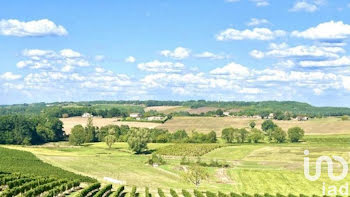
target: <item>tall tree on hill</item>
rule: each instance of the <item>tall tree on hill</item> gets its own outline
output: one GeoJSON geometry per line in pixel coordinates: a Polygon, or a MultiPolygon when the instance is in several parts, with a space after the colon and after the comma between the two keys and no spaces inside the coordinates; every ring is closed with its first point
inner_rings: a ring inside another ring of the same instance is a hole
{"type": "Polygon", "coordinates": [[[96,133],[96,129],[93,124],[93,120],[90,116],[87,121],[87,126],[85,128],[85,141],[83,142],[87,143],[90,142],[94,142],[95,140],[96,133]]]}

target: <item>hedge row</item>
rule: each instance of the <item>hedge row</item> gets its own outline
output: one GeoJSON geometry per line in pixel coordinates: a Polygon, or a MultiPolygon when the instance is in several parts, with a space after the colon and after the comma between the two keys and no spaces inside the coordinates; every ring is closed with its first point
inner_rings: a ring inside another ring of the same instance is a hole
{"type": "Polygon", "coordinates": [[[102,197],[105,193],[109,192],[112,188],[112,184],[109,184],[103,187],[103,188],[98,191],[100,192],[98,192],[93,196],[96,197],[102,197]]]}
{"type": "Polygon", "coordinates": [[[44,185],[40,185],[28,191],[23,195],[26,197],[33,197],[38,196],[38,195],[50,190],[57,186],[59,186],[63,184],[69,182],[66,180],[60,180],[45,184],[44,185]]]}
{"type": "Polygon", "coordinates": [[[86,195],[93,191],[100,188],[101,184],[98,182],[93,184],[92,184],[87,187],[80,192],[76,197],[83,197],[88,196],[86,195]]]}

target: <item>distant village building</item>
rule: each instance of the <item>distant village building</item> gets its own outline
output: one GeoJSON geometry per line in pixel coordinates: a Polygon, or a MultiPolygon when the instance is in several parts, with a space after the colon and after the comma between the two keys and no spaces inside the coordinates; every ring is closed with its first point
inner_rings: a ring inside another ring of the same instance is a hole
{"type": "Polygon", "coordinates": [[[140,113],[131,113],[129,116],[132,118],[139,118],[141,116],[140,113]]]}
{"type": "Polygon", "coordinates": [[[262,117],[258,115],[253,116],[254,119],[262,119],[262,117]]]}
{"type": "Polygon", "coordinates": [[[230,112],[223,112],[223,115],[226,116],[230,116],[230,112]]]}
{"type": "Polygon", "coordinates": [[[151,117],[147,117],[147,120],[150,121],[159,121],[163,119],[163,117],[157,116],[153,116],[151,117]]]}
{"type": "Polygon", "coordinates": [[[85,113],[81,116],[84,118],[88,118],[93,117],[93,115],[89,113],[85,113]]]}
{"type": "Polygon", "coordinates": [[[303,116],[298,116],[296,119],[296,120],[301,121],[305,121],[309,120],[309,117],[303,116]]]}
{"type": "Polygon", "coordinates": [[[274,118],[274,114],[272,113],[270,113],[268,117],[268,119],[273,119],[274,118]]]}

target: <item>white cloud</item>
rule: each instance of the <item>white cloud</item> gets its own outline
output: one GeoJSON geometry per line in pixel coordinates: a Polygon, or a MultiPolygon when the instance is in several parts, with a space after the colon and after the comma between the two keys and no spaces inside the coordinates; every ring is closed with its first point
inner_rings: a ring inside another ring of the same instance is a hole
{"type": "Polygon", "coordinates": [[[322,23],[314,27],[310,28],[304,31],[293,31],[291,35],[295,37],[296,37],[315,40],[323,40],[327,41],[332,40],[342,40],[348,38],[350,35],[350,25],[346,24],[345,24],[341,21],[336,22],[332,21],[328,22],[322,23]]]}
{"type": "Polygon", "coordinates": [[[7,20],[3,19],[1,20],[0,21],[0,35],[11,36],[23,37],[30,36],[48,36],[52,35],[57,36],[64,36],[68,34],[67,30],[62,26],[61,25],[57,25],[53,22],[47,19],[36,20],[25,22],[20,21],[16,19],[11,19],[7,20]]]}
{"type": "Polygon", "coordinates": [[[125,62],[130,63],[134,63],[136,60],[136,58],[132,56],[130,56],[126,58],[125,61],[125,62]]]}
{"type": "Polygon", "coordinates": [[[290,9],[290,11],[294,11],[295,12],[299,11],[314,12],[317,10],[318,10],[318,6],[314,4],[309,3],[305,1],[299,1],[294,4],[293,8],[290,9]]]}
{"type": "Polygon", "coordinates": [[[264,52],[256,50],[254,50],[250,52],[250,56],[255,57],[253,58],[259,59],[263,58],[265,56],[264,52]]]}
{"type": "Polygon", "coordinates": [[[300,60],[313,59],[318,59],[318,60],[334,58],[339,58],[338,52],[339,53],[343,53],[346,51],[342,48],[338,47],[332,47],[314,46],[310,46],[300,45],[298,46],[286,48],[276,48],[267,52],[265,52],[265,56],[269,56],[283,58],[295,58],[300,60]]]}
{"type": "Polygon", "coordinates": [[[257,7],[264,7],[269,5],[269,4],[268,0],[252,0],[250,1],[254,2],[257,7]]]}
{"type": "Polygon", "coordinates": [[[165,50],[161,51],[160,54],[166,57],[170,57],[176,59],[184,59],[188,57],[189,57],[189,56],[191,52],[191,50],[183,47],[178,47],[173,50],[175,51],[165,50]]]}
{"type": "Polygon", "coordinates": [[[78,52],[74,51],[71,49],[64,49],[60,51],[60,55],[63,57],[68,58],[76,58],[81,57],[81,54],[78,52]]]}
{"type": "Polygon", "coordinates": [[[12,72],[6,72],[0,75],[0,80],[7,80],[5,81],[16,80],[22,78],[22,76],[17,74],[13,74],[12,72]]]}
{"type": "Polygon", "coordinates": [[[243,40],[247,39],[252,40],[272,40],[278,37],[281,37],[286,35],[286,31],[280,30],[273,31],[267,28],[255,28],[252,30],[247,29],[242,31],[231,28],[230,28],[220,32],[217,36],[216,34],[216,39],[220,41],[231,40],[243,40]]]}
{"type": "Polygon", "coordinates": [[[29,49],[25,49],[22,53],[23,58],[24,57],[28,59],[22,60],[16,64],[18,68],[42,69],[61,70],[65,72],[69,72],[74,69],[75,66],[81,67],[85,67],[90,66],[89,62],[82,54],[71,49],[64,49],[57,52],[51,50],[29,49]],[[56,68],[60,66],[62,68],[56,68]]]}
{"type": "Polygon", "coordinates": [[[258,94],[262,92],[263,91],[257,88],[243,88],[238,92],[245,94],[258,94]]]}
{"type": "Polygon", "coordinates": [[[152,72],[181,72],[184,68],[184,64],[180,63],[168,62],[161,62],[157,60],[154,60],[154,61],[143,63],[138,64],[138,67],[140,70],[152,72]]]}
{"type": "Polygon", "coordinates": [[[332,60],[318,61],[301,61],[299,64],[304,67],[329,67],[346,66],[350,66],[350,57],[344,56],[343,57],[336,59],[332,60]]]}
{"type": "Polygon", "coordinates": [[[342,77],[342,82],[343,86],[346,90],[350,91],[350,77],[349,76],[346,76],[342,77]]]}
{"type": "Polygon", "coordinates": [[[210,74],[215,75],[230,75],[234,77],[244,77],[249,75],[250,73],[249,69],[246,67],[242,65],[233,62],[226,65],[227,66],[217,68],[211,71],[210,70],[210,74]]]}
{"type": "Polygon", "coordinates": [[[247,26],[257,26],[271,23],[266,19],[251,18],[249,22],[247,22],[247,26]]]}
{"type": "Polygon", "coordinates": [[[216,54],[206,51],[205,52],[198,54],[195,55],[195,57],[200,58],[217,59],[223,59],[226,57],[221,55],[216,54]]]}

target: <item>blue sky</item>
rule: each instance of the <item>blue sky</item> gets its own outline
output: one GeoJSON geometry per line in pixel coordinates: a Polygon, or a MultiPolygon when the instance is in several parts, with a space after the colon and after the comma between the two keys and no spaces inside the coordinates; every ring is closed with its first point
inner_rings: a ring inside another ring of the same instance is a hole
{"type": "Polygon", "coordinates": [[[350,2],[346,0],[217,0],[183,1],[157,0],[145,1],[15,1],[0,2],[0,104],[64,101],[153,99],[160,100],[187,100],[191,99],[256,101],[265,100],[293,100],[305,102],[320,106],[350,106],[350,56],[349,52],[350,22],[350,2]]]}

